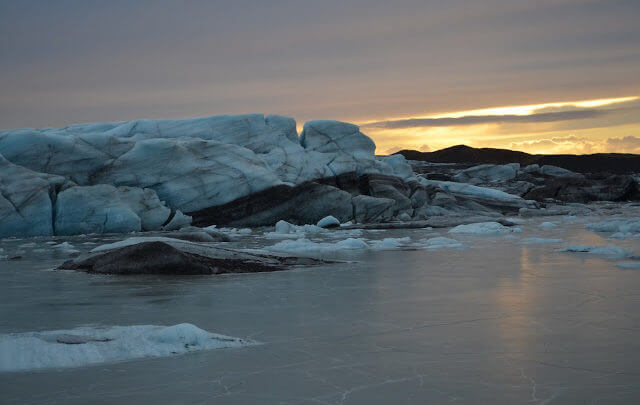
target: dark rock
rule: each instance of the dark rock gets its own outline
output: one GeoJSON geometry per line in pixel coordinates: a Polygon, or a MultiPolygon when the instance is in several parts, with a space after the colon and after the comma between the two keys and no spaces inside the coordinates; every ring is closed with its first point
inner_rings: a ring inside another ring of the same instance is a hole
{"type": "Polygon", "coordinates": [[[379,222],[389,220],[393,215],[393,208],[395,204],[394,200],[384,198],[380,198],[364,195],[359,195],[352,198],[354,220],[359,223],[379,222]]]}
{"type": "Polygon", "coordinates": [[[409,198],[411,190],[407,183],[397,177],[378,174],[367,174],[359,177],[360,190],[361,194],[367,195],[378,198],[384,198],[394,200],[395,204],[393,208],[395,214],[412,209],[412,204],[409,198]]]}
{"type": "Polygon", "coordinates": [[[333,215],[342,222],[352,219],[353,213],[351,202],[351,194],[334,187],[314,182],[308,182],[298,186],[279,185],[220,206],[212,207],[197,211],[188,213],[193,219],[193,225],[200,226],[218,225],[237,226],[271,226],[281,219],[291,223],[304,224],[314,223],[326,216],[333,215]]]}
{"type": "Polygon", "coordinates": [[[184,275],[205,275],[229,273],[241,273],[264,272],[283,270],[296,265],[308,265],[324,263],[323,261],[315,259],[254,254],[236,250],[205,246],[187,242],[149,241],[98,252],[88,254],[64,263],[57,269],[76,270],[92,273],[125,275],[138,274],[184,275]]]}
{"type": "Polygon", "coordinates": [[[549,199],[566,202],[572,202],[585,203],[595,201],[620,201],[633,200],[638,198],[638,189],[635,181],[632,176],[622,175],[611,175],[613,176],[599,177],[591,176],[587,178],[559,178],[549,179],[542,185],[534,188],[525,194],[524,198],[542,201],[549,199]]]}
{"type": "Polygon", "coordinates": [[[523,166],[532,164],[556,166],[579,173],[603,173],[630,174],[640,172],[640,155],[634,154],[612,153],[602,153],[586,155],[533,155],[523,152],[502,149],[488,148],[474,148],[464,145],[455,146],[432,152],[422,152],[411,150],[404,150],[397,152],[409,160],[439,163],[449,163],[480,164],[487,163],[496,164],[519,163],[523,166]]]}

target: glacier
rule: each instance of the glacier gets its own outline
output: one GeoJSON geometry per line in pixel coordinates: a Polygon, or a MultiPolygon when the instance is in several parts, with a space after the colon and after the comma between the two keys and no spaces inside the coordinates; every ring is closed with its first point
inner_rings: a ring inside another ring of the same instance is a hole
{"type": "MultiPolygon", "coordinates": [[[[0,237],[11,237],[170,231],[191,225],[199,227],[218,226],[240,228],[275,225],[280,219],[295,225],[336,226],[345,222],[368,223],[392,221],[407,222],[440,215],[461,216],[472,214],[493,217],[517,213],[521,209],[538,209],[537,203],[497,189],[458,182],[429,180],[417,174],[402,155],[375,156],[376,144],[354,124],[329,120],[306,121],[299,135],[294,118],[275,115],[247,114],[180,119],[165,119],[79,124],[59,128],[0,130],[0,237]]],[[[458,176],[472,183],[477,175],[486,179],[510,178],[519,165],[472,168],[458,176]]]]}

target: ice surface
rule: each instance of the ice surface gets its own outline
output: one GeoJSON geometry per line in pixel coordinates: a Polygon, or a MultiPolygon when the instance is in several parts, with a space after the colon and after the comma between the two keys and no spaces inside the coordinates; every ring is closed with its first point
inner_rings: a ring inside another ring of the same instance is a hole
{"type": "MultiPolygon", "coordinates": [[[[2,261],[0,267],[0,334],[20,331],[65,330],[64,341],[80,334],[67,331],[77,325],[157,325],[190,322],[203,329],[241,337],[252,337],[268,344],[237,350],[217,350],[98,366],[2,374],[1,402],[23,404],[60,403],[75,405],[98,403],[299,403],[312,398],[331,404],[420,403],[493,403],[498,396],[508,403],[588,403],[599,397],[605,402],[639,403],[640,347],[637,339],[639,270],[616,268],[617,264],[637,262],[635,258],[604,260],[586,253],[564,253],[555,251],[566,244],[607,245],[600,236],[586,229],[578,216],[568,223],[554,217],[565,243],[522,246],[513,243],[525,237],[556,238],[538,225],[549,218],[530,218],[512,243],[502,239],[446,234],[447,229],[364,229],[362,238],[370,247],[376,239],[411,237],[413,249],[377,251],[370,249],[342,250],[336,262],[307,270],[218,277],[147,277],[140,279],[46,271],[63,261],[57,251],[37,256],[30,248],[20,261],[2,261]],[[422,239],[440,237],[457,239],[466,249],[428,249],[422,239]],[[505,357],[495,353],[516,353],[505,357]]],[[[84,250],[83,242],[113,243],[115,236],[0,239],[2,254],[13,255],[21,243],[67,242],[84,250]]],[[[264,229],[256,229],[251,237],[233,240],[224,247],[259,247],[276,243],[262,236],[264,229]]],[[[306,236],[317,243],[328,243],[335,252],[332,236],[344,232],[344,228],[306,236]]],[[[617,204],[611,210],[625,217],[640,216],[637,208],[617,204]]],[[[640,239],[629,239],[619,245],[640,253],[640,239]]]]}
{"type": "Polygon", "coordinates": [[[449,233],[454,234],[486,235],[501,235],[521,232],[521,227],[508,227],[496,222],[482,222],[480,223],[476,223],[459,225],[449,230],[449,233]]]}
{"type": "Polygon", "coordinates": [[[194,351],[247,346],[254,342],[208,332],[188,323],[171,326],[140,325],[101,327],[83,327],[67,330],[5,334],[0,335],[0,371],[21,371],[37,369],[76,367],[141,358],[170,356],[194,351]]]}
{"type": "Polygon", "coordinates": [[[546,229],[553,229],[557,228],[557,225],[555,223],[547,221],[540,223],[539,227],[546,229]]]}
{"type": "Polygon", "coordinates": [[[612,258],[623,258],[631,256],[633,253],[633,251],[619,246],[611,245],[600,245],[602,246],[584,245],[581,244],[577,245],[570,245],[563,248],[558,251],[565,252],[579,252],[592,254],[604,256],[612,258]]]}
{"type": "Polygon", "coordinates": [[[559,243],[563,242],[563,239],[553,238],[552,238],[551,238],[529,237],[531,238],[524,238],[519,241],[518,244],[526,245],[537,244],[550,244],[559,243]]]}

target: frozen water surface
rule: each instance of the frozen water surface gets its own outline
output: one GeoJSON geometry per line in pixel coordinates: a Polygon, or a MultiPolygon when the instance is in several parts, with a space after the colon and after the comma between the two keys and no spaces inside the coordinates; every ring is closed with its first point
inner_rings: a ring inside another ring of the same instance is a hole
{"type": "MultiPolygon", "coordinates": [[[[624,269],[635,267],[635,256],[619,259],[582,252],[559,252],[557,243],[520,244],[528,238],[563,239],[562,245],[617,246],[639,254],[640,239],[609,239],[609,232],[588,230],[584,225],[608,219],[600,217],[570,219],[549,216],[518,224],[523,233],[490,235],[456,234],[453,242],[447,229],[366,231],[359,237],[370,246],[382,244],[389,249],[321,249],[314,253],[346,260],[342,263],[282,272],[217,276],[171,277],[139,276],[118,277],[49,271],[76,250],[87,251],[100,244],[125,239],[113,236],[0,240],[0,251],[8,258],[21,251],[22,260],[0,262],[0,334],[23,333],[113,326],[193,324],[204,330],[263,343],[239,348],[191,352],[184,355],[36,371],[0,373],[0,403],[36,404],[138,403],[145,404],[220,403],[225,404],[276,403],[301,404],[490,403],[636,403],[640,402],[640,272],[624,269]],[[540,227],[544,221],[556,223],[556,227],[540,227]],[[427,240],[443,246],[430,250],[427,240]]],[[[238,234],[228,245],[262,248],[279,242],[261,236],[274,228],[238,234]]],[[[326,247],[352,237],[339,230],[306,234],[305,238],[326,247]]],[[[626,218],[639,216],[630,208],[621,212],[626,218]]]]}

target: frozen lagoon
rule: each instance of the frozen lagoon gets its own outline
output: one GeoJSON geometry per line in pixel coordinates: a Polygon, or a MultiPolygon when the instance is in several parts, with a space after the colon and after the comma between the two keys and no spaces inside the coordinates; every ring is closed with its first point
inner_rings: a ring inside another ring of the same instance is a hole
{"type": "MultiPolygon", "coordinates": [[[[640,253],[640,239],[608,239],[608,235],[585,229],[585,224],[599,219],[550,217],[526,220],[520,233],[486,236],[450,234],[445,230],[405,230],[363,231],[365,240],[408,237],[415,241],[438,236],[464,241],[465,249],[428,249],[358,250],[337,252],[333,256],[350,262],[282,272],[199,277],[101,276],[49,270],[67,258],[69,248],[48,247],[46,241],[67,241],[78,251],[95,248],[87,242],[103,243],[121,239],[110,236],[1,240],[4,256],[22,250],[22,261],[0,261],[0,333],[44,331],[98,325],[172,325],[187,322],[211,332],[262,342],[250,347],[195,352],[177,356],[110,363],[74,368],[0,374],[0,403],[62,404],[111,403],[287,403],[296,404],[481,403],[632,403],[640,401],[640,271],[615,267],[635,260],[557,250],[570,245],[616,245],[640,253]],[[529,243],[533,238],[559,239],[563,242],[529,243]],[[544,222],[554,222],[558,227],[539,226],[544,222]]],[[[259,247],[279,242],[255,234],[241,235],[227,245],[259,247]]],[[[321,244],[339,241],[326,235],[305,235],[321,244]]],[[[624,216],[639,216],[635,208],[628,208],[624,216]]]]}

